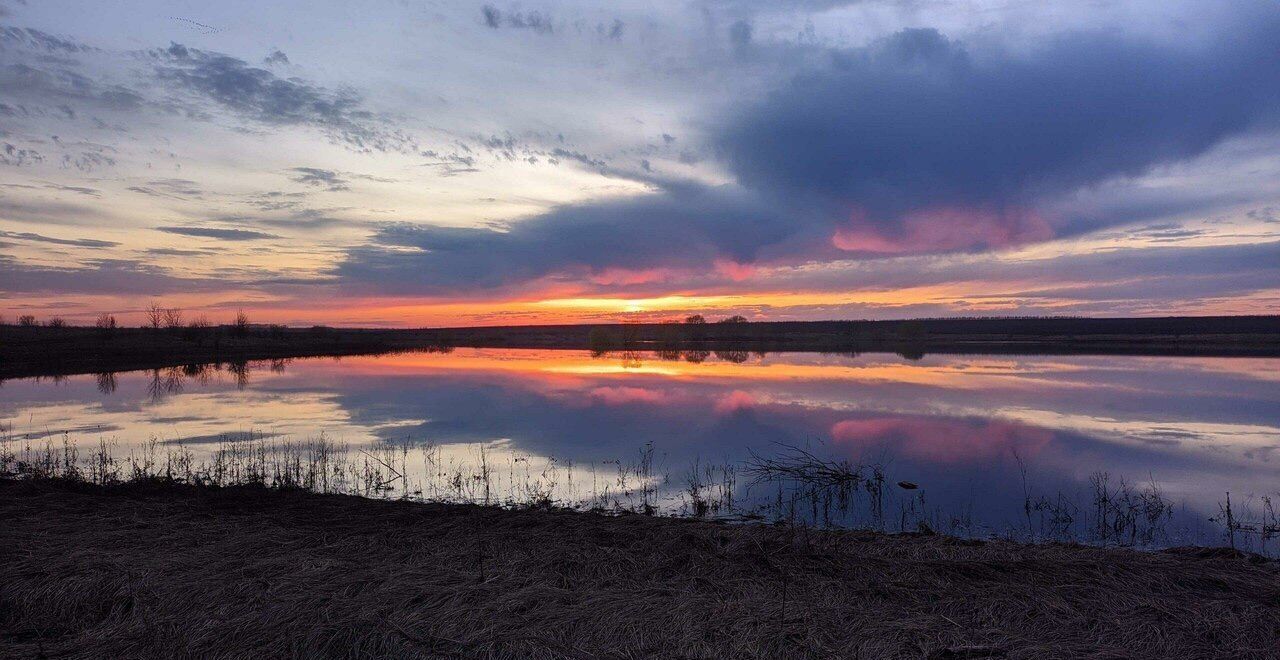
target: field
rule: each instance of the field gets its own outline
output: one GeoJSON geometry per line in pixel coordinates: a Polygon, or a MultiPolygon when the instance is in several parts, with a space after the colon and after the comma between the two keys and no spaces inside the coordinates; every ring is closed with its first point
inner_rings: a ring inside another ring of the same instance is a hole
{"type": "Polygon", "coordinates": [[[1002,541],[967,541],[932,535],[900,535],[561,511],[399,502],[254,487],[195,487],[150,480],[106,487],[55,479],[0,480],[0,655],[7,657],[270,657],[293,656],[567,658],[857,657],[1006,658],[1089,657],[1276,657],[1280,644],[1280,569],[1275,562],[1229,550],[1176,549],[1158,553],[1057,544],[1023,545],[1002,541]]]}
{"type": "Polygon", "coordinates": [[[214,362],[229,362],[327,355],[367,354],[413,350],[446,350],[453,347],[578,349],[601,352],[633,350],[895,352],[914,358],[929,353],[1197,355],[1206,356],[1280,356],[1280,316],[1239,316],[1235,317],[958,319],[902,321],[829,321],[823,322],[604,324],[418,329],[404,330],[256,327],[239,330],[226,326],[163,328],[117,328],[0,326],[0,378],[103,372],[214,362]]]}

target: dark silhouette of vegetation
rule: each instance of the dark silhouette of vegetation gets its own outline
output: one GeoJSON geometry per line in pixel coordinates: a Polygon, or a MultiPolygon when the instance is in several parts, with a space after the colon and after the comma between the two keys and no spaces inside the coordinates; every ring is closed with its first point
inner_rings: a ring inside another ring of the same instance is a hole
{"type": "Polygon", "coordinates": [[[165,310],[157,302],[152,302],[145,311],[145,315],[148,327],[158,330],[164,325],[165,319],[165,310]]]}
{"type": "Polygon", "coordinates": [[[104,313],[99,316],[95,322],[95,327],[98,331],[99,335],[105,338],[110,338],[114,336],[118,327],[116,317],[110,314],[104,313]]]}
{"type": "Polygon", "coordinates": [[[684,323],[689,324],[706,324],[705,316],[699,314],[695,314],[689,316],[685,318],[684,323]]]}
{"type": "Polygon", "coordinates": [[[1238,356],[1280,356],[1280,316],[1155,318],[1131,319],[1034,319],[805,322],[610,324],[386,330],[322,328],[291,329],[280,324],[239,335],[231,326],[210,326],[194,333],[182,323],[182,310],[157,307],[161,326],[173,331],[158,334],[150,324],[144,329],[119,328],[108,350],[92,328],[38,328],[34,316],[22,315],[17,326],[0,326],[0,377],[84,373],[224,360],[233,357],[257,359],[412,350],[439,350],[452,347],[553,348],[588,350],[596,353],[658,351],[672,358],[676,352],[689,361],[703,361],[714,350],[736,357],[740,352],[815,351],[848,355],[875,351],[896,353],[915,360],[931,352],[1007,354],[1106,354],[1238,356]]]}
{"type": "Polygon", "coordinates": [[[232,333],[237,336],[243,336],[247,334],[249,329],[249,318],[243,309],[239,309],[231,325],[232,333]]]}
{"type": "Polygon", "coordinates": [[[182,329],[183,325],[183,310],[179,308],[167,308],[162,311],[164,327],[172,331],[177,331],[182,329]]]}
{"type": "Polygon", "coordinates": [[[51,318],[46,322],[47,327],[57,329],[66,327],[67,325],[66,321],[61,317],[56,316],[51,318]]]}

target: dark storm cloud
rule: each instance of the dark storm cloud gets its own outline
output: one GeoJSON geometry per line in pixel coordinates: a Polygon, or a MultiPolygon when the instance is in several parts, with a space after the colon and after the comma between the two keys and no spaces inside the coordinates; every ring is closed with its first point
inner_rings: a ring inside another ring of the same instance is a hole
{"type": "Polygon", "coordinates": [[[351,249],[336,273],[353,284],[405,291],[445,293],[463,288],[493,288],[557,273],[582,275],[611,268],[638,269],[654,267],[700,267],[710,265],[717,257],[749,262],[759,256],[760,247],[780,243],[796,233],[785,215],[767,207],[760,199],[733,190],[695,188],[634,199],[567,206],[518,223],[503,231],[411,225],[384,226],[371,244],[351,249]]]}
{"type": "MultiPolygon", "coordinates": [[[[710,268],[718,259],[741,263],[831,258],[835,247],[858,251],[866,233],[834,241],[855,218],[869,227],[873,252],[910,254],[970,251],[1154,218],[1171,207],[1168,199],[1149,199],[1147,207],[1055,212],[1048,207],[1092,186],[1142,174],[1154,167],[1189,160],[1230,138],[1274,128],[1280,113],[1280,56],[1271,39],[1280,23],[1280,10],[1256,10],[1204,43],[1175,45],[1138,41],[1115,32],[1064,34],[1030,51],[1010,52],[987,46],[974,52],[931,29],[907,29],[864,49],[827,50],[825,64],[805,66],[792,80],[754,102],[741,104],[713,131],[712,143],[740,184],[717,189],[653,181],[663,192],[627,200],[568,205],[517,223],[505,231],[427,227],[385,227],[369,244],[350,249],[336,273],[355,285],[432,293],[503,286],[549,275],[585,276],[613,269],[710,268]]],[[[547,156],[603,168],[604,162],[563,148],[547,156]]],[[[509,136],[481,142],[498,152],[517,152],[509,136]]],[[[1148,237],[1167,240],[1188,236],[1172,229],[1148,237]]],[[[750,29],[740,29],[737,42],[750,47],[750,29]]],[[[1173,206],[1204,204],[1204,200],[1178,199],[1173,206]]]]}
{"type": "Polygon", "coordinates": [[[159,231],[173,234],[197,237],[210,238],[227,241],[247,241],[280,238],[277,235],[242,229],[206,227],[191,227],[164,226],[155,228],[159,231]]]}
{"type": "MultiPolygon", "coordinates": [[[[833,52],[829,66],[804,73],[731,119],[715,140],[734,173],[743,184],[789,196],[812,196],[868,211],[873,222],[891,226],[910,210],[936,205],[988,208],[1033,207],[1046,198],[1119,177],[1140,175],[1155,166],[1194,158],[1226,139],[1260,128],[1273,128],[1280,111],[1280,55],[1273,45],[1280,12],[1262,8],[1204,45],[1168,45],[1135,41],[1106,32],[1059,35],[1028,54],[988,49],[976,53],[930,29],[908,29],[864,50],[833,52]]],[[[1108,223],[1108,218],[1080,218],[1078,227],[1108,223]]]]}
{"type": "Polygon", "coordinates": [[[246,118],[266,124],[314,126],[322,130],[334,141],[358,152],[397,151],[412,148],[412,140],[366,108],[360,94],[349,88],[331,89],[296,78],[284,79],[265,69],[255,67],[240,59],[217,53],[204,51],[173,43],[170,47],[150,52],[158,63],[157,74],[160,79],[184,90],[209,99],[246,118]]]}

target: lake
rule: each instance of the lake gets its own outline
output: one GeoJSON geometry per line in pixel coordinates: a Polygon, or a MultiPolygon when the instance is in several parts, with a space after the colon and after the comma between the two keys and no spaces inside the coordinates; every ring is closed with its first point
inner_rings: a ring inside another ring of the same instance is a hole
{"type": "Polygon", "coordinates": [[[988,536],[1162,545],[1228,542],[1223,508],[1230,492],[1236,545],[1265,544],[1263,527],[1276,523],[1268,499],[1280,489],[1280,359],[927,355],[916,360],[892,354],[702,352],[593,354],[581,351],[460,349],[448,352],[310,359],[6,381],[0,389],[0,435],[12,461],[74,450],[81,466],[103,451],[120,464],[141,463],[244,474],[255,460],[269,477],[282,461],[313,468],[309,487],[379,496],[508,503],[550,502],[586,508],[770,519],[786,517],[817,523],[988,536]],[[843,470],[840,484],[811,481],[816,468],[843,470]]]}

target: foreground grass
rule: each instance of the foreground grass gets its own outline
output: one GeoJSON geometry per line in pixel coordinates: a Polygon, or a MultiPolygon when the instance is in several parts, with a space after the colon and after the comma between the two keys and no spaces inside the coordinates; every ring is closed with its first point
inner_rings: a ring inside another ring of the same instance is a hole
{"type": "Polygon", "coordinates": [[[0,480],[0,656],[7,657],[687,657],[1225,657],[1280,657],[1280,567],[1228,550],[1180,550],[1152,553],[1060,545],[1029,545],[857,532],[818,532],[762,525],[729,525],[689,520],[398,502],[245,487],[214,489],[149,482],[107,487],[53,480],[0,480]]]}

